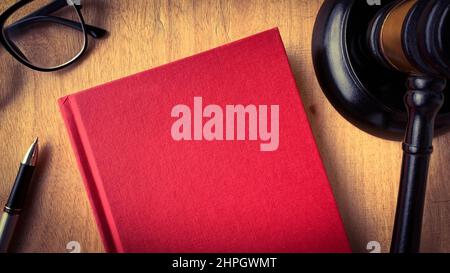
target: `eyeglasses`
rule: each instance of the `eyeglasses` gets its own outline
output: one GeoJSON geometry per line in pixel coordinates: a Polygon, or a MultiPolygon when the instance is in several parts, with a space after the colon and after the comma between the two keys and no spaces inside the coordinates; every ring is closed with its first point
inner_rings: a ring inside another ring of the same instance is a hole
{"type": "MultiPolygon", "coordinates": [[[[0,15],[0,26],[1,30],[0,41],[7,51],[23,64],[35,70],[47,72],[61,69],[75,62],[86,50],[88,41],[87,37],[88,35],[94,38],[101,38],[106,34],[106,30],[86,24],[81,13],[81,0],[21,0],[8,8],[4,13],[0,15]]],[[[16,1],[7,0],[6,2],[14,2],[16,1]]]]}

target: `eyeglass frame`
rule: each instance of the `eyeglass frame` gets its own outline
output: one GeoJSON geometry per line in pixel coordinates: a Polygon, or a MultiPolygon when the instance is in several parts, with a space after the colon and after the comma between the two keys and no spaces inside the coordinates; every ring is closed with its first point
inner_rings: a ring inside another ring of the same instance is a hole
{"type": "Polygon", "coordinates": [[[15,23],[14,26],[19,24],[32,23],[35,21],[49,21],[69,27],[73,28],[83,33],[84,43],[82,49],[70,60],[62,64],[52,67],[41,67],[34,65],[26,59],[24,55],[19,54],[20,50],[15,46],[13,42],[8,39],[5,31],[4,25],[7,19],[18,10],[34,0],[21,0],[10,7],[0,15],[0,30],[1,28],[0,42],[7,51],[17,60],[24,65],[32,69],[43,72],[50,72],[62,69],[72,64],[81,57],[86,50],[88,45],[88,35],[94,38],[101,38],[106,34],[106,30],[90,25],[86,24],[82,15],[81,10],[82,6],[81,1],[71,0],[56,0],[31,13],[15,23]],[[76,22],[71,20],[54,16],[48,15],[68,5],[73,6],[81,22],[76,22]]]}

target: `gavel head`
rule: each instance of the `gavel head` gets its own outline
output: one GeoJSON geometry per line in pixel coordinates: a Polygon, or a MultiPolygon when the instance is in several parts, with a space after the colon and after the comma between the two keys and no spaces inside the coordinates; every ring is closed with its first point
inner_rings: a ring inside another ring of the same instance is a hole
{"type": "Polygon", "coordinates": [[[380,63],[389,68],[413,75],[427,75],[444,78],[450,78],[450,0],[401,0],[394,1],[380,9],[373,19],[369,27],[367,37],[369,48],[372,54],[380,63]]]}
{"type": "Polygon", "coordinates": [[[357,0],[324,0],[318,13],[313,32],[312,43],[313,62],[317,78],[323,92],[338,112],[357,127],[367,132],[380,137],[399,140],[403,138],[408,119],[407,109],[405,105],[405,94],[412,90],[442,89],[445,97],[444,103],[437,115],[435,130],[437,135],[450,132],[450,0],[385,0],[379,1],[357,0]]]}

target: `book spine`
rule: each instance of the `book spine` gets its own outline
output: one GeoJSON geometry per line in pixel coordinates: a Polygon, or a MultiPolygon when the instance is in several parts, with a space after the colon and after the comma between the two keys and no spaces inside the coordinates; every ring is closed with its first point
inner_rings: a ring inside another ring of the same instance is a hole
{"type": "Polygon", "coordinates": [[[112,217],[108,217],[105,206],[109,206],[102,201],[103,199],[99,190],[100,186],[98,181],[96,181],[93,169],[89,163],[89,153],[84,144],[80,130],[80,125],[73,108],[75,107],[70,99],[70,95],[62,98],[58,101],[63,118],[76,159],[88,196],[100,234],[106,252],[112,253],[119,252],[123,252],[121,245],[118,238],[117,232],[114,233],[112,227],[113,223],[112,217]]]}

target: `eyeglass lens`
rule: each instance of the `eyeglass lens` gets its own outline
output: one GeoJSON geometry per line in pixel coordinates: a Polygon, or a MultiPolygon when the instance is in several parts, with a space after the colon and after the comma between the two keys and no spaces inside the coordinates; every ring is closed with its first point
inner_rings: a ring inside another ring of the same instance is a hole
{"type": "MultiPolygon", "coordinates": [[[[10,47],[22,60],[40,68],[53,68],[61,66],[69,62],[78,56],[82,51],[85,45],[85,34],[81,27],[81,20],[76,8],[72,5],[70,1],[38,0],[34,0],[13,13],[6,21],[2,30],[2,34],[10,47]],[[80,28],[78,29],[65,25],[69,21],[77,24],[80,28]],[[53,3],[53,8],[48,7],[53,3]],[[54,5],[56,1],[59,5],[54,5]]],[[[7,0],[4,2],[10,2],[10,7],[17,1],[7,0]]]]}

